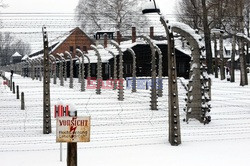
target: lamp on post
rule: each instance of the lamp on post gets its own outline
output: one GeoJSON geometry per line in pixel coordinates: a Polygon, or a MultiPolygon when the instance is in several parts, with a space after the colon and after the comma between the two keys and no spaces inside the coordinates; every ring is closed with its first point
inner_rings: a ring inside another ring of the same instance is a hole
{"type": "MultiPolygon", "coordinates": [[[[182,143],[181,142],[180,126],[179,113],[178,91],[176,80],[177,80],[176,61],[173,32],[169,29],[172,28],[168,26],[166,21],[161,17],[160,16],[160,21],[163,25],[165,29],[167,37],[168,43],[168,77],[169,75],[168,83],[168,93],[169,91],[168,100],[168,106],[169,112],[168,110],[169,118],[169,141],[172,146],[177,146],[182,143]]],[[[151,7],[153,6],[153,8],[144,9],[142,12],[143,14],[152,13],[156,13],[161,16],[160,10],[156,6],[155,0],[153,0],[153,5],[149,5],[151,7]]]]}
{"type": "MultiPolygon", "coordinates": [[[[155,8],[151,8],[143,9],[142,12],[143,14],[152,13],[156,13],[160,14],[160,9],[157,8],[155,0],[153,0],[153,4],[154,6],[153,7],[155,8]]],[[[149,6],[152,7],[152,6],[153,5],[149,6]]],[[[151,2],[151,0],[149,1],[151,2]]],[[[150,3],[150,4],[151,4],[152,3],[150,3]]]]}

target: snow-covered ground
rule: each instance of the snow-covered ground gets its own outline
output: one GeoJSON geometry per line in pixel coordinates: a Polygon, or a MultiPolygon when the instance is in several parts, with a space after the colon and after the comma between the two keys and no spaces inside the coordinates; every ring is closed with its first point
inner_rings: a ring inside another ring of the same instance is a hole
{"type": "MultiPolygon", "coordinates": [[[[193,166],[197,165],[210,166],[248,166],[250,162],[250,86],[243,87],[239,86],[239,72],[237,72],[237,83],[232,83],[218,79],[212,78],[212,101],[210,102],[212,106],[211,114],[212,120],[208,125],[204,125],[194,120],[190,120],[189,125],[185,122],[181,121],[181,133],[182,144],[176,147],[172,146],[168,143],[168,123],[167,80],[164,80],[164,96],[159,98],[158,111],[151,111],[149,106],[150,102],[150,90],[139,90],[135,93],[131,93],[131,90],[125,90],[125,101],[117,101],[117,91],[107,89],[102,91],[102,95],[96,95],[94,89],[87,89],[86,92],[80,92],[80,84],[75,80],[74,85],[74,89],[69,89],[68,83],[63,87],[51,84],[51,115],[53,116],[53,106],[60,101],[68,104],[73,103],[78,111],[78,116],[91,115],[91,142],[87,143],[78,143],[78,165],[99,166],[120,166],[124,165],[129,166],[153,166],[184,166],[193,166]]],[[[14,75],[13,81],[20,87],[20,92],[25,92],[25,110],[20,110],[20,102],[12,92],[7,87],[2,84],[3,80],[0,78],[0,153],[1,166],[61,166],[66,165],[66,144],[63,142],[63,161],[60,162],[59,143],[56,143],[55,128],[55,119],[52,117],[52,134],[46,135],[42,135],[42,118],[43,114],[42,105],[42,82],[28,78],[23,78],[18,75],[14,75]]],[[[178,81],[179,92],[180,114],[181,120],[186,117],[182,110],[185,105],[184,99],[186,92],[183,86],[178,81]]],[[[9,78],[9,72],[5,74],[9,78]]],[[[188,81],[182,79],[183,83],[188,81]]]]}

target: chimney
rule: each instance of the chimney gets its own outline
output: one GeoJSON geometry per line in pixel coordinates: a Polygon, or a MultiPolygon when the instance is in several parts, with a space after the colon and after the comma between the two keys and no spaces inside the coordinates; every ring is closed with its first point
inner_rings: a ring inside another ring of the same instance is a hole
{"type": "Polygon", "coordinates": [[[136,42],[136,27],[132,27],[132,43],[136,42]]]}
{"type": "Polygon", "coordinates": [[[104,48],[107,48],[107,41],[108,43],[107,39],[108,41],[107,35],[105,32],[104,37],[104,48]]]}
{"type": "Polygon", "coordinates": [[[154,27],[150,27],[150,38],[153,38],[154,36],[154,27]]]}
{"type": "Polygon", "coordinates": [[[117,42],[120,46],[121,39],[121,36],[120,31],[117,31],[117,42]]]}

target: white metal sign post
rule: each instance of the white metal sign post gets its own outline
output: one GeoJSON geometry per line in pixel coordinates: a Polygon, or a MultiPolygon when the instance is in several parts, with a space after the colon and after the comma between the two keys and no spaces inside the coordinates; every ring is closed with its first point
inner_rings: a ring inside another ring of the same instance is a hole
{"type": "MultiPolygon", "coordinates": [[[[64,106],[60,104],[59,105],[55,105],[54,108],[54,115],[55,119],[57,117],[68,116],[69,114],[69,107],[68,105],[64,106]]],[[[60,161],[62,161],[62,144],[60,141],[60,161]]]]}

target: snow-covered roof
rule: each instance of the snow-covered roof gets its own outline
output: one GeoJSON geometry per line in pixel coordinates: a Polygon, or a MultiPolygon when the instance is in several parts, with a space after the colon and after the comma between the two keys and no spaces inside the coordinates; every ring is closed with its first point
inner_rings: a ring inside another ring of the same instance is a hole
{"type": "MultiPolygon", "coordinates": [[[[111,51],[116,55],[120,54],[119,53],[117,49],[113,46],[110,44],[108,44],[108,46],[105,50],[104,48],[100,49],[99,47],[98,51],[100,51],[101,58],[103,63],[107,63],[109,60],[113,58],[113,55],[112,55],[108,52],[111,51]]],[[[125,41],[121,42],[120,47],[122,51],[123,52],[124,52],[129,48],[131,48],[139,44],[147,44],[144,39],[140,38],[137,38],[136,42],[132,43],[132,40],[125,41]]],[[[56,45],[50,50],[50,54],[52,52],[60,46],[60,44],[64,42],[67,38],[69,36],[75,31],[73,30],[69,32],[68,32],[61,36],[49,42],[50,45],[56,45]]],[[[191,51],[189,47],[188,46],[182,47],[182,44],[180,40],[176,39],[175,42],[175,48],[179,50],[181,52],[190,56],[191,55],[191,51]]],[[[87,54],[87,55],[89,58],[91,63],[97,63],[97,59],[96,52],[92,50],[89,50],[87,54]]],[[[163,44],[167,44],[168,43],[167,40],[152,40],[153,43],[157,45],[163,44]]],[[[36,52],[39,53],[30,59],[34,59],[39,57],[43,57],[43,53],[41,52],[42,53],[36,52]]],[[[84,61],[84,63],[89,63],[86,61],[84,61]]],[[[26,57],[22,60],[24,60],[28,57],[26,57]]]]}
{"type": "Polygon", "coordinates": [[[94,32],[97,33],[103,33],[107,32],[114,33],[116,31],[114,30],[101,30],[94,32]]]}
{"type": "MultiPolygon", "coordinates": [[[[108,47],[104,49],[105,48],[98,49],[99,53],[100,52],[102,63],[106,63],[111,59],[114,57],[108,52],[111,51],[116,55],[120,54],[119,53],[117,49],[113,46],[110,44],[108,44],[108,47]]],[[[122,42],[121,41],[120,47],[122,51],[123,52],[124,52],[129,48],[131,48],[139,44],[148,44],[141,38],[137,38],[136,42],[132,43],[132,41],[130,40],[122,42]]],[[[181,52],[190,56],[191,55],[191,51],[190,48],[186,47],[183,48],[180,40],[175,40],[175,48],[181,52]]],[[[97,59],[96,52],[92,50],[88,51],[87,56],[90,58],[90,62],[93,63],[97,63],[97,59]]],[[[152,40],[153,43],[157,45],[163,44],[167,44],[167,40],[162,40],[160,41],[156,40],[152,40]]],[[[84,61],[84,63],[89,63],[86,61],[84,61]]],[[[99,48],[98,45],[97,48],[99,48]]]]}
{"type": "MultiPolygon", "coordinates": [[[[108,52],[111,51],[116,55],[119,55],[119,53],[117,49],[113,46],[110,44],[108,44],[108,47],[104,49],[103,47],[99,47],[97,46],[99,53],[100,51],[101,59],[102,63],[106,63],[111,59],[113,58],[113,55],[112,55],[108,52]]],[[[137,38],[136,42],[132,43],[132,40],[121,42],[120,47],[122,51],[123,52],[124,52],[129,48],[131,48],[139,44],[148,44],[141,38],[137,38]]],[[[182,52],[185,54],[190,56],[191,55],[191,51],[189,47],[185,46],[186,47],[182,47],[182,45],[181,41],[177,39],[176,41],[175,39],[175,48],[181,52],[182,52]]],[[[97,59],[96,52],[93,50],[89,50],[87,54],[86,54],[89,58],[91,63],[97,63],[97,59]]],[[[153,43],[157,45],[166,44],[167,44],[167,40],[160,40],[162,41],[156,40],[152,40],[153,43]]],[[[31,59],[35,59],[41,57],[43,57],[43,53],[40,54],[30,58],[31,59]]],[[[21,60],[26,60],[27,57],[26,57],[21,60]]],[[[89,62],[85,60],[84,63],[88,63],[89,62]]],[[[60,41],[62,42],[66,39],[62,40],[60,41]]],[[[56,48],[55,46],[53,50],[56,48]]],[[[60,45],[60,44],[61,43],[57,44],[60,45]]]]}
{"type": "Polygon", "coordinates": [[[185,44],[183,48],[182,43],[182,41],[180,40],[176,40],[174,41],[175,43],[175,48],[180,51],[183,52],[183,53],[188,55],[191,56],[191,52],[192,54],[190,47],[186,45],[185,44]]]}
{"type": "Polygon", "coordinates": [[[28,58],[32,60],[34,59],[43,58],[44,54],[43,53],[36,56],[28,58]]]}
{"type": "MultiPolygon", "coordinates": [[[[50,40],[49,41],[49,46],[52,47],[53,45],[53,47],[50,51],[49,49],[50,53],[54,51],[59,45],[60,47],[60,43],[61,45],[67,38],[68,37],[73,33],[75,29],[72,30],[68,31],[65,33],[59,36],[57,36],[57,37],[50,40]]],[[[40,48],[39,48],[35,51],[30,54],[31,55],[36,53],[41,50],[43,50],[43,45],[41,45],[40,48]]]]}
{"type": "Polygon", "coordinates": [[[26,53],[26,56],[25,54],[21,60],[23,60],[23,61],[27,59],[29,57],[26,53]]]}
{"type": "Polygon", "coordinates": [[[68,32],[61,36],[57,37],[57,38],[52,40],[51,42],[50,40],[50,45],[56,44],[57,42],[57,44],[51,51],[50,49],[50,53],[57,49],[70,35],[75,31],[73,30],[69,32],[68,32]]]}
{"type": "MultiPolygon", "coordinates": [[[[102,63],[106,63],[107,62],[112,58],[114,57],[107,51],[109,50],[103,49],[98,49],[99,52],[101,56],[101,59],[102,63]]],[[[87,55],[89,58],[91,63],[97,63],[97,59],[96,52],[94,50],[90,50],[87,55]]],[[[85,61],[83,62],[87,63],[89,62],[85,61]]]]}
{"type": "MultiPolygon", "coordinates": [[[[232,43],[230,38],[226,39],[224,39],[223,42],[223,50],[224,58],[231,58],[232,47],[232,43]]],[[[214,52],[215,54],[214,45],[214,40],[211,41],[211,45],[212,53],[213,57],[215,57],[214,52]]],[[[217,42],[217,46],[218,54],[217,58],[219,56],[220,44],[218,39],[217,42]]],[[[238,46],[236,43],[236,53],[237,55],[238,46]]]]}
{"type": "Polygon", "coordinates": [[[22,57],[22,55],[21,55],[17,52],[16,52],[10,57],[22,57]]]}

